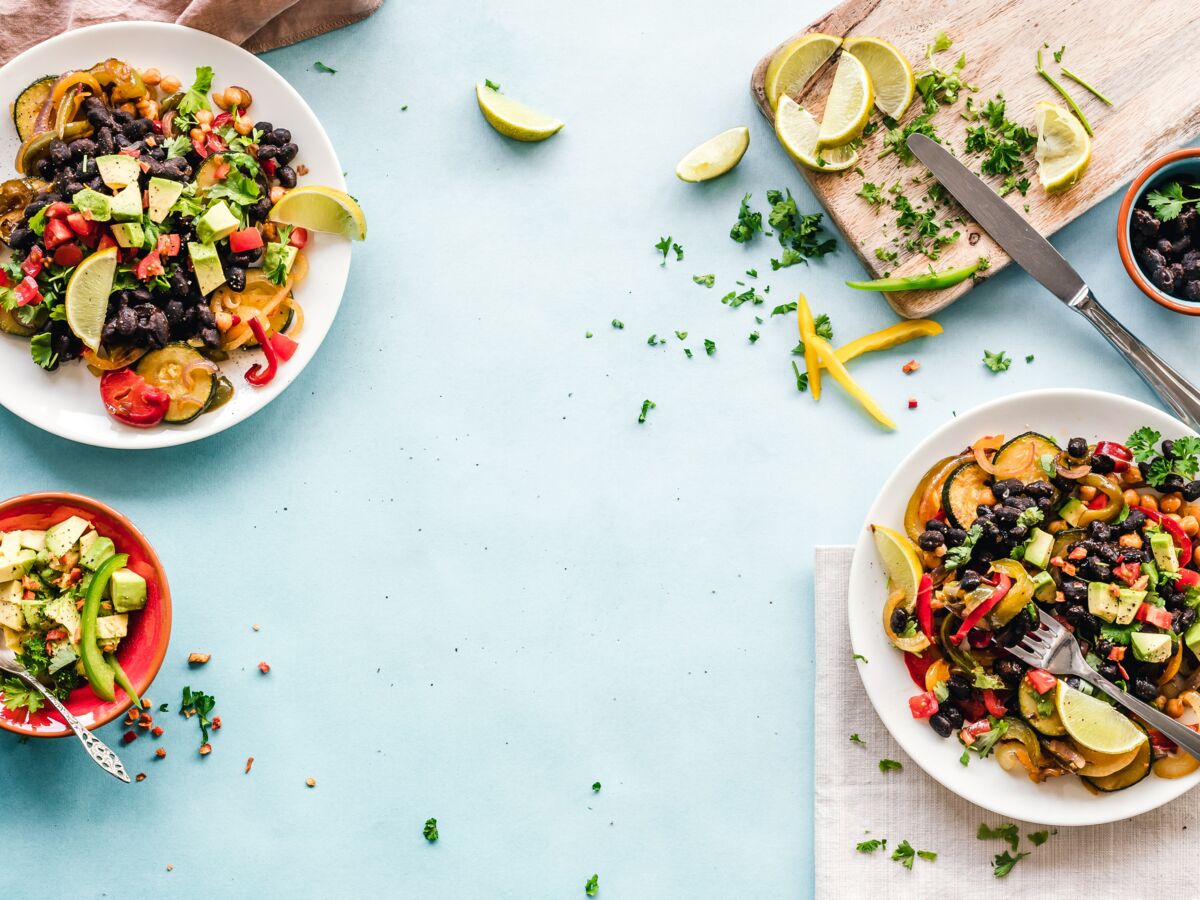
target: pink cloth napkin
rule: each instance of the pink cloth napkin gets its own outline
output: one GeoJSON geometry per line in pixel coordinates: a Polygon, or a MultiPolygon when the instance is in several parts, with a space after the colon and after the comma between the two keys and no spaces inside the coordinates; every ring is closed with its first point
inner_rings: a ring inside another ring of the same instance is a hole
{"type": "Polygon", "coordinates": [[[25,0],[13,4],[5,3],[3,26],[0,30],[0,63],[6,62],[25,49],[63,31],[109,21],[146,20],[172,22],[206,31],[238,44],[255,53],[294,43],[359,21],[375,11],[384,0],[25,0]]]}

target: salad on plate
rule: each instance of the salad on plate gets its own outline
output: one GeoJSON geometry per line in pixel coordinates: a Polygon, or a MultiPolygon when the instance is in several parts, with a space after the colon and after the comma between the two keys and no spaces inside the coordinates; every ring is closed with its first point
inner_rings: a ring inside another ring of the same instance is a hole
{"type": "Polygon", "coordinates": [[[190,86],[173,76],[110,58],[94,66],[36,80],[15,97],[12,114],[21,142],[14,164],[19,176],[0,184],[0,238],[11,252],[0,268],[0,330],[27,342],[32,363],[50,372],[78,360],[98,378],[99,399],[113,419],[135,428],[185,424],[229,401],[236,387],[219,365],[238,353],[255,353],[260,358],[244,375],[250,387],[266,386],[297,350],[305,315],[294,291],[308,270],[304,251],[312,232],[326,232],[352,239],[365,239],[366,223],[357,201],[340,190],[318,185],[297,186],[306,170],[290,131],[281,124],[251,118],[252,90],[235,85],[215,90],[212,68],[199,67],[190,86]]]}
{"type": "Polygon", "coordinates": [[[873,524],[874,541],[889,579],[889,593],[882,607],[882,626],[890,642],[900,651],[917,689],[908,701],[912,716],[962,745],[961,764],[993,755],[1006,770],[1024,772],[1035,782],[1074,774],[1097,793],[1125,790],[1149,775],[1176,779],[1196,771],[1200,762],[1082,681],[1029,667],[1006,651],[1034,629],[1041,609],[1073,631],[1089,664],[1104,678],[1187,725],[1200,730],[1200,543],[1200,437],[1169,438],[1143,427],[1122,442],[1072,437],[1065,442],[1031,431],[1006,440],[1003,435],[982,436],[962,452],[934,462],[912,492],[902,531],[873,524]]]}

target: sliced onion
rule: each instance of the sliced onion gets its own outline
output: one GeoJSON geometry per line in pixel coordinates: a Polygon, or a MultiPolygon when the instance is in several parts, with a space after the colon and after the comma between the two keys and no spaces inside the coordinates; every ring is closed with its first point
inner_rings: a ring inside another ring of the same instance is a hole
{"type": "Polygon", "coordinates": [[[1034,448],[1032,442],[1024,444],[1023,458],[1017,459],[1002,468],[994,466],[986,454],[987,450],[996,451],[1003,442],[1003,435],[982,437],[971,446],[972,453],[977,464],[986,472],[994,477],[1002,479],[1014,476],[1025,470],[1033,460],[1034,448]]]}
{"type": "Polygon", "coordinates": [[[1055,460],[1055,467],[1059,476],[1072,480],[1081,478],[1092,471],[1091,465],[1086,463],[1071,467],[1064,466],[1064,460],[1068,457],[1064,450],[1055,460]]]}
{"type": "Polygon", "coordinates": [[[216,364],[207,359],[197,359],[187,364],[183,369],[181,373],[182,380],[186,389],[191,390],[194,385],[193,373],[198,369],[205,369],[214,375],[219,373],[220,369],[216,364]]]}

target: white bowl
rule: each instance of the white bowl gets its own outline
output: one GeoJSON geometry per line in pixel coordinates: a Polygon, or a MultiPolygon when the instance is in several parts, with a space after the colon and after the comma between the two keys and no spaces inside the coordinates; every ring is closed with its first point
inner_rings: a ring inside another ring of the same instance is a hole
{"type": "MultiPolygon", "coordinates": [[[[245,420],[280,395],[312,359],[334,320],[345,288],[351,256],[350,242],[335,235],[313,235],[305,249],[310,273],[294,292],[306,315],[297,353],[280,367],[278,376],[266,387],[252,387],[243,374],[262,354],[239,352],[220,366],[236,387],[233,399],[224,406],[185,425],[139,429],[121,425],[106,414],[99,392],[98,381],[81,362],[66,363],[50,374],[32,364],[27,340],[0,334],[0,404],[21,418],[56,435],[91,445],[125,449],[145,449],[178,445],[202,439],[245,420]]],[[[345,190],[342,168],[325,131],[301,96],[274,70],[240,47],[207,33],[171,24],[143,22],[118,22],[66,32],[33,47],[0,68],[0,95],[6,108],[29,83],[44,75],[88,67],[105,58],[117,57],[140,69],[156,67],[190,85],[196,66],[209,65],[215,70],[214,86],[220,88],[235,84],[248,88],[254,96],[249,117],[290,129],[300,151],[296,161],[309,167],[300,184],[322,184],[345,190]]],[[[0,159],[5,160],[0,180],[17,176],[12,166],[20,142],[10,115],[0,121],[0,159]]]]}
{"type": "Polygon", "coordinates": [[[939,428],[911,452],[888,479],[869,512],[856,547],[849,584],[848,617],[853,650],[870,661],[857,663],[868,696],[886,727],[910,757],[938,782],[968,801],[999,814],[1031,822],[1060,826],[1078,826],[1104,823],[1136,816],[1174,800],[1200,782],[1200,772],[1172,781],[1152,774],[1131,788],[1111,794],[1093,795],[1076,776],[1056,777],[1038,786],[1023,771],[1007,773],[993,758],[981,759],[973,754],[968,768],[959,763],[963,747],[955,738],[941,739],[925,721],[912,719],[907,700],[919,691],[909,676],[900,651],[892,647],[881,627],[881,609],[886,597],[886,577],[879,562],[868,526],[874,522],[903,531],[903,517],[908,499],[922,475],[937,459],[959,452],[985,434],[1015,435],[1032,429],[1064,441],[1073,436],[1121,441],[1144,424],[1169,437],[1195,433],[1166,413],[1133,399],[1094,390],[1054,389],[1021,393],[985,404],[939,428]]]}

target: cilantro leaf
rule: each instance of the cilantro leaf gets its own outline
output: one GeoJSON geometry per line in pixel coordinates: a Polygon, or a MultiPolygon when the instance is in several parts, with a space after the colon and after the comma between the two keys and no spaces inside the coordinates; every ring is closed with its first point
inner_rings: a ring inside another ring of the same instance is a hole
{"type": "Polygon", "coordinates": [[[423,835],[426,840],[431,843],[435,842],[439,839],[439,835],[436,818],[430,818],[426,820],[423,829],[423,835]]]}
{"type": "MultiPolygon", "coordinates": [[[[1164,187],[1153,190],[1147,193],[1146,198],[1147,202],[1161,222],[1168,222],[1178,217],[1186,203],[1197,203],[1199,198],[1190,199],[1185,197],[1182,185],[1176,181],[1168,184],[1164,187]]],[[[1191,186],[1196,189],[1196,184],[1191,186]]]]}
{"type": "Polygon", "coordinates": [[[983,359],[984,365],[992,372],[997,373],[1005,371],[1011,366],[1012,360],[1004,351],[993,353],[985,349],[983,359]]]}
{"type": "Polygon", "coordinates": [[[865,854],[873,853],[877,850],[882,848],[886,849],[887,839],[870,839],[859,843],[856,846],[857,852],[865,854]]]}
{"type": "Polygon", "coordinates": [[[885,758],[880,760],[878,764],[880,771],[885,773],[894,770],[902,770],[903,766],[901,763],[895,760],[885,758]]]}
{"type": "Polygon", "coordinates": [[[195,80],[177,106],[178,112],[185,115],[191,115],[200,110],[212,110],[207,96],[212,86],[213,70],[210,66],[202,66],[195,69],[195,80]]]}
{"type": "Polygon", "coordinates": [[[866,746],[866,743],[857,732],[850,735],[849,740],[854,743],[866,746]]]}
{"type": "Polygon", "coordinates": [[[1013,851],[1017,850],[1020,838],[1018,829],[1015,824],[1010,823],[991,828],[985,823],[981,823],[976,834],[977,840],[984,840],[1001,839],[1009,843],[1013,851]]]}
{"type": "Polygon", "coordinates": [[[671,236],[661,238],[654,246],[658,250],[661,252],[663,259],[661,265],[665,266],[671,246],[672,240],[671,236]]]}
{"type": "Polygon", "coordinates": [[[58,355],[52,349],[50,332],[43,332],[33,336],[30,341],[30,348],[32,359],[36,364],[44,369],[51,370],[57,365],[58,355]]]}
{"type": "Polygon", "coordinates": [[[693,275],[692,279],[695,284],[704,286],[707,288],[712,288],[715,283],[715,274],[708,274],[706,275],[693,275]]]}
{"type": "Polygon", "coordinates": [[[1051,832],[1044,830],[1027,834],[1027,837],[1034,846],[1041,846],[1047,842],[1051,832]]]}
{"type": "Polygon", "coordinates": [[[965,539],[962,544],[947,551],[942,560],[943,567],[949,570],[956,569],[969,561],[974,547],[982,535],[982,527],[978,525],[972,525],[968,531],[965,539]]]}
{"type": "Polygon", "coordinates": [[[180,714],[186,717],[197,716],[201,732],[202,744],[207,744],[209,740],[209,730],[212,724],[209,715],[215,707],[215,697],[199,691],[194,691],[186,685],[182,691],[182,700],[180,708],[180,714]]]}
{"type": "Polygon", "coordinates": [[[995,878],[1002,878],[1009,874],[1014,866],[1022,859],[1028,856],[1028,852],[1019,853],[1014,856],[1007,851],[1000,854],[993,858],[994,874],[995,878]]]}
{"type": "Polygon", "coordinates": [[[730,230],[731,239],[739,243],[745,243],[751,240],[756,232],[762,232],[762,213],[750,210],[748,205],[752,195],[748,192],[741,201],[737,220],[730,230]]]}
{"type": "Polygon", "coordinates": [[[15,712],[23,708],[27,709],[30,715],[37,713],[45,704],[44,699],[40,693],[20,680],[15,678],[6,678],[0,681],[0,689],[3,693],[3,704],[6,709],[15,712]]]}

